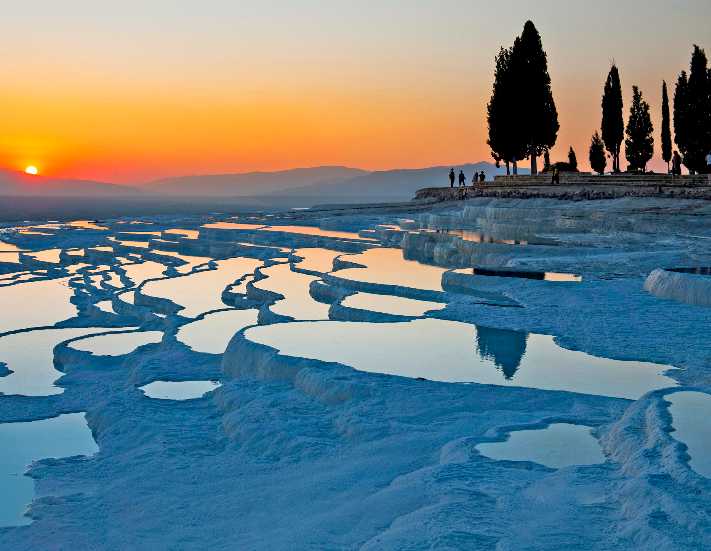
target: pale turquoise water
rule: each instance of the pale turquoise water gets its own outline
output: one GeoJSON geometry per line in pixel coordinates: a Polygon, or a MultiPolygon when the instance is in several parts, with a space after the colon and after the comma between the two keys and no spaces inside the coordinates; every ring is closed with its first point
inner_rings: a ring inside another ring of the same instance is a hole
{"type": "Polygon", "coordinates": [[[669,410],[672,416],[674,431],[671,436],[687,446],[687,452],[690,457],[689,465],[698,473],[707,478],[711,478],[711,395],[705,393],[688,391],[683,391],[668,395],[664,398],[671,403],[669,410]]]}
{"type": "Polygon", "coordinates": [[[29,463],[44,458],[58,458],[79,455],[91,455],[97,452],[98,448],[88,427],[83,413],[74,413],[37,421],[0,424],[0,510],[0,527],[30,524],[30,519],[23,515],[34,494],[34,480],[24,475],[29,463]]]}
{"type": "Polygon", "coordinates": [[[175,400],[179,401],[200,398],[206,393],[211,391],[219,387],[221,383],[214,381],[183,381],[179,382],[165,381],[156,381],[139,388],[148,396],[153,399],[170,400],[175,400]]]}
{"type": "Polygon", "coordinates": [[[676,382],[663,374],[670,366],[642,362],[613,360],[565,349],[556,344],[552,336],[498,329],[451,321],[427,318],[401,323],[369,323],[328,321],[279,324],[249,328],[244,333],[249,340],[275,348],[285,355],[310,358],[328,362],[339,362],[362,371],[449,382],[468,382],[558,390],[635,399],[653,389],[676,386],[676,382]]]}
{"type": "Polygon", "coordinates": [[[481,454],[496,460],[523,461],[529,461],[541,464],[555,469],[575,465],[585,465],[603,463],[605,459],[597,440],[591,435],[591,427],[564,423],[558,423],[539,430],[524,430],[512,432],[505,442],[498,442],[477,444],[476,448],[481,454]]]}

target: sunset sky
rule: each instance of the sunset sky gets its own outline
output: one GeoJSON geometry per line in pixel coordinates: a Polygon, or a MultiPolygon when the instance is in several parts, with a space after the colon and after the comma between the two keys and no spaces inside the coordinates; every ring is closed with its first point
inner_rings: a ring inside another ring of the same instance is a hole
{"type": "Polygon", "coordinates": [[[638,84],[652,107],[656,143],[654,168],[658,168],[661,79],[673,86],[679,71],[687,67],[693,42],[711,51],[711,0],[624,0],[516,1],[430,0],[302,0],[298,1],[166,0],[103,2],[76,0],[25,0],[4,3],[0,35],[2,86],[0,97],[0,168],[18,170],[34,164],[47,176],[88,178],[119,182],[134,182],[175,175],[265,170],[332,164],[378,169],[490,160],[486,139],[485,105],[490,94],[494,57],[501,45],[508,46],[530,17],[542,34],[562,126],[552,160],[563,159],[571,144],[586,167],[590,135],[599,126],[601,89],[612,59],[619,65],[625,94],[625,118],[633,84],[638,84]]]}

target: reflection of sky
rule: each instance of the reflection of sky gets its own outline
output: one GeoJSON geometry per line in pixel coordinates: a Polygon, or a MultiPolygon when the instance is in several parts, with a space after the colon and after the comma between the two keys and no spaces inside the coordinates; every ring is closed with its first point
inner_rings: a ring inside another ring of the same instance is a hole
{"type": "Polygon", "coordinates": [[[194,317],[204,312],[224,308],[225,304],[221,300],[222,293],[225,288],[246,274],[250,274],[263,263],[258,260],[240,257],[217,261],[217,268],[213,270],[206,270],[184,276],[148,282],[142,289],[142,294],[169,299],[173,302],[184,307],[179,314],[188,317],[194,317]]]}
{"type": "Polygon", "coordinates": [[[669,410],[672,416],[674,430],[672,437],[688,446],[687,451],[691,458],[690,465],[693,469],[704,477],[711,478],[711,417],[711,395],[699,392],[687,392],[683,391],[668,395],[664,398],[671,403],[669,410]]]}
{"type": "Polygon", "coordinates": [[[301,320],[311,320],[328,319],[329,305],[315,301],[310,295],[309,288],[311,282],[320,278],[291,271],[290,265],[286,264],[278,264],[261,270],[263,274],[269,276],[253,284],[256,288],[272,291],[282,295],[286,298],[277,301],[270,309],[275,313],[301,320]]]}
{"type": "Polygon", "coordinates": [[[525,430],[512,432],[506,441],[479,444],[475,447],[481,454],[496,460],[523,461],[532,461],[553,468],[560,468],[573,465],[585,465],[605,462],[605,458],[596,439],[590,433],[590,427],[563,423],[557,423],[540,430],[525,430]]]}
{"type": "Polygon", "coordinates": [[[18,394],[32,396],[42,396],[61,393],[62,389],[54,386],[54,382],[63,374],[54,369],[53,360],[54,356],[53,351],[55,346],[61,342],[73,338],[89,334],[110,331],[110,329],[93,327],[89,328],[74,328],[39,330],[9,335],[0,338],[0,361],[5,362],[7,366],[13,373],[0,378],[0,393],[9,394],[18,394]]]}
{"type": "Polygon", "coordinates": [[[333,270],[333,262],[336,257],[343,254],[343,252],[320,248],[303,248],[294,250],[294,255],[303,259],[296,264],[298,268],[315,272],[324,273],[329,272],[333,270]]]}
{"type": "Polygon", "coordinates": [[[245,310],[228,310],[216,312],[207,315],[202,319],[181,326],[177,333],[176,338],[197,352],[220,354],[224,352],[230,340],[236,332],[247,326],[256,324],[258,311],[253,309],[245,310]]]}
{"type": "Polygon", "coordinates": [[[441,303],[412,299],[388,295],[382,295],[363,292],[359,292],[345,298],[342,302],[342,305],[347,307],[389,314],[418,317],[424,315],[426,311],[443,309],[445,304],[441,303]]]}
{"type": "Polygon", "coordinates": [[[150,398],[168,400],[186,400],[198,398],[220,386],[219,382],[209,381],[183,381],[179,382],[163,381],[156,381],[139,388],[150,398]]]}
{"type": "Polygon", "coordinates": [[[23,475],[28,465],[36,460],[53,457],[57,458],[78,455],[90,455],[97,452],[98,448],[88,427],[83,413],[72,413],[49,419],[29,422],[11,423],[0,424],[0,488],[2,488],[2,499],[0,499],[0,527],[30,524],[30,519],[22,515],[33,498],[34,480],[23,475]]]}
{"type": "Polygon", "coordinates": [[[128,354],[132,352],[140,346],[153,343],[159,343],[162,339],[163,333],[159,331],[141,331],[137,332],[111,334],[85,338],[71,343],[69,347],[79,350],[89,352],[95,355],[107,355],[116,356],[128,354]]]}
{"type": "MultiPolygon", "coordinates": [[[[618,397],[636,398],[653,389],[677,385],[675,381],[663,375],[668,366],[642,362],[609,360],[559,347],[549,335],[529,334],[525,344],[525,351],[515,372],[505,369],[506,342],[498,338],[481,353],[483,331],[478,334],[475,325],[435,319],[421,319],[406,323],[313,322],[281,324],[251,328],[245,333],[250,340],[276,348],[284,354],[342,363],[363,371],[424,378],[448,382],[473,382],[569,391],[618,397]]],[[[520,339],[512,339],[508,346],[520,347],[520,339]]]]}
{"type": "Polygon", "coordinates": [[[73,295],[72,289],[68,287],[66,278],[45,281],[31,282],[0,288],[0,318],[0,333],[22,328],[44,326],[49,326],[75,315],[78,309],[68,301],[73,295]],[[12,311],[12,315],[6,314],[12,311]]]}
{"type": "Polygon", "coordinates": [[[393,248],[373,248],[359,254],[343,256],[343,260],[365,265],[367,268],[349,268],[337,271],[333,274],[342,278],[357,281],[405,286],[420,289],[442,291],[441,281],[442,275],[446,270],[438,267],[417,263],[419,262],[404,259],[402,250],[393,248]]]}

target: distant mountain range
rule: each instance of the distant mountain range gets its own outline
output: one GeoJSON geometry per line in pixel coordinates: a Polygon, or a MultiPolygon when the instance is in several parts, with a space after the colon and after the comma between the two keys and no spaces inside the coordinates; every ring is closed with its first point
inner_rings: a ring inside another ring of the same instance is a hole
{"type": "Polygon", "coordinates": [[[178,201],[194,198],[213,199],[243,199],[247,202],[305,205],[339,202],[404,201],[411,199],[419,188],[449,185],[448,170],[453,167],[457,174],[463,169],[469,186],[473,172],[483,170],[488,180],[503,172],[491,163],[480,162],[472,164],[378,171],[370,171],[340,166],[328,166],[268,172],[174,177],[130,186],[83,180],[54,179],[0,170],[0,195],[11,196],[79,197],[86,198],[116,197],[157,200],[161,197],[178,201]]]}
{"type": "Polygon", "coordinates": [[[58,179],[48,178],[41,176],[33,176],[22,173],[7,171],[0,171],[0,195],[11,196],[46,196],[50,197],[67,196],[94,196],[98,197],[123,196],[140,193],[137,189],[128,186],[88,180],[58,179]]]}

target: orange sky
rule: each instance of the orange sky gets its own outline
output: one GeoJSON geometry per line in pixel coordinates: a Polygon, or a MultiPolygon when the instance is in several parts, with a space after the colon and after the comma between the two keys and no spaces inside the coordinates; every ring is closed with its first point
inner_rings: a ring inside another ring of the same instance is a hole
{"type": "Polygon", "coordinates": [[[490,160],[486,139],[485,105],[490,93],[494,56],[500,45],[509,45],[529,16],[543,34],[562,128],[553,159],[563,159],[571,144],[585,166],[590,135],[599,125],[600,90],[612,58],[620,67],[628,109],[631,84],[639,84],[650,103],[657,131],[661,79],[672,81],[687,63],[693,41],[711,48],[711,3],[704,1],[679,2],[672,11],[664,0],[617,2],[602,0],[591,9],[588,2],[523,1],[473,2],[463,0],[356,2],[313,0],[262,3],[210,0],[201,3],[157,0],[148,4],[131,0],[112,7],[84,1],[31,0],[9,8],[0,30],[0,69],[5,76],[0,97],[0,167],[20,170],[33,163],[47,176],[88,178],[129,183],[172,175],[230,172],[335,164],[377,169],[490,160]]]}

